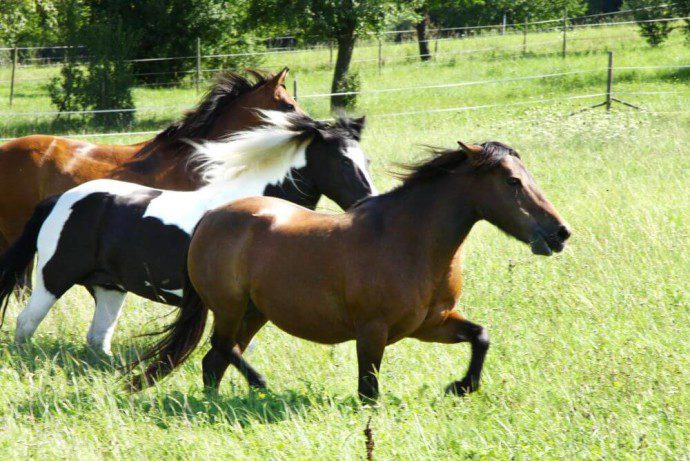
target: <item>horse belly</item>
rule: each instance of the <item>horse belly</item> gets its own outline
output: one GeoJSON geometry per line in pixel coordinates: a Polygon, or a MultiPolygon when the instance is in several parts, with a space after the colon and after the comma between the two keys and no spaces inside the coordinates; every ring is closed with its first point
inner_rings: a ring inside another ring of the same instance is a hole
{"type": "Polygon", "coordinates": [[[310,292],[299,290],[298,285],[289,283],[280,287],[252,290],[252,300],[259,310],[272,322],[281,329],[292,335],[315,342],[327,344],[333,344],[343,342],[354,338],[352,325],[344,309],[334,296],[314,291],[310,292]]]}

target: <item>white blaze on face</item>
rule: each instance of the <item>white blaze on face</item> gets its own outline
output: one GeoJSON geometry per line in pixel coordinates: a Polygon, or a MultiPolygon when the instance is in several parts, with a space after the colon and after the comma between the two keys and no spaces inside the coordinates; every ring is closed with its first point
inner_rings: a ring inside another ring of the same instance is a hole
{"type": "Polygon", "coordinates": [[[352,160],[354,164],[358,167],[371,189],[371,195],[378,195],[378,192],[369,172],[366,157],[358,142],[349,143],[345,151],[345,155],[352,160]]]}

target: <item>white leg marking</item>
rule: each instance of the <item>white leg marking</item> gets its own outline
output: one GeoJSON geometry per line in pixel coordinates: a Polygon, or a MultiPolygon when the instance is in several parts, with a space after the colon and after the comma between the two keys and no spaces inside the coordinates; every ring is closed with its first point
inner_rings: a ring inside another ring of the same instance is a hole
{"type": "Polygon", "coordinates": [[[43,282],[42,271],[38,269],[35,285],[28,303],[24,310],[18,316],[15,334],[15,342],[20,344],[28,341],[55,302],[57,298],[46,290],[43,282]]]}
{"type": "Polygon", "coordinates": [[[87,335],[87,343],[94,349],[107,355],[111,355],[111,341],[118,318],[119,318],[126,293],[115,290],[108,290],[101,287],[94,287],[94,294],[96,301],[96,307],[93,319],[87,335]]]}

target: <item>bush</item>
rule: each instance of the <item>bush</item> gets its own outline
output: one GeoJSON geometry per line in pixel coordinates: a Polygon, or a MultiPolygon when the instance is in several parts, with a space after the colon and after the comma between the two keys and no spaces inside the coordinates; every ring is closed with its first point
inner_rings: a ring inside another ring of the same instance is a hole
{"type": "MultiPolygon", "coordinates": [[[[52,102],[60,112],[73,111],[133,109],[133,102],[131,88],[133,81],[131,65],[127,60],[129,53],[128,37],[120,21],[116,18],[110,21],[82,21],[78,12],[78,5],[75,0],[67,13],[63,27],[66,41],[69,46],[65,63],[58,77],[54,78],[49,85],[49,91],[52,102]],[[86,64],[80,62],[81,49],[77,48],[77,42],[85,46],[88,60],[86,64]]],[[[103,128],[126,127],[132,124],[134,117],[133,111],[96,113],[83,117],[67,117],[73,123],[79,124],[89,121],[103,128]]]]}
{"type": "MultiPolygon", "coordinates": [[[[337,91],[338,93],[359,92],[361,88],[361,79],[358,72],[350,72],[342,78],[338,84],[337,91]]],[[[358,94],[348,94],[346,95],[342,95],[338,97],[338,107],[341,107],[345,109],[352,110],[356,108],[358,94]]]]}

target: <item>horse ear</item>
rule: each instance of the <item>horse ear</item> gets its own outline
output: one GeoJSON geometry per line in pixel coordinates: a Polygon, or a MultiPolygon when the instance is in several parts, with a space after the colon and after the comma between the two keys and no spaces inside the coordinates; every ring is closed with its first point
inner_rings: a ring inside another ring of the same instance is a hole
{"type": "Polygon", "coordinates": [[[366,124],[366,116],[361,116],[363,117],[353,119],[352,121],[352,125],[358,135],[360,135],[364,128],[366,124]]]}
{"type": "Polygon", "coordinates": [[[469,145],[466,144],[461,141],[457,141],[458,144],[460,148],[466,155],[471,156],[481,154],[483,151],[483,147],[481,146],[471,144],[469,145]]]}
{"type": "Polygon", "coordinates": [[[285,80],[289,72],[289,68],[288,67],[284,67],[282,71],[275,76],[274,79],[275,86],[285,85],[285,80]]]}

